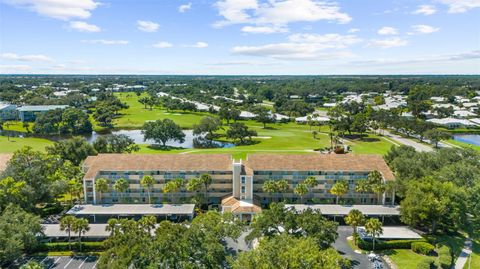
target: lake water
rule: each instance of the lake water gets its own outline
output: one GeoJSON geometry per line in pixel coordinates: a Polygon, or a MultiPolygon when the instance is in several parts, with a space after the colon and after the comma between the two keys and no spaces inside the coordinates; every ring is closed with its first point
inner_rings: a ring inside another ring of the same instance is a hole
{"type": "MultiPolygon", "coordinates": [[[[197,137],[193,135],[193,130],[184,130],[185,136],[185,140],[182,144],[176,141],[168,141],[165,145],[173,147],[190,148],[201,148],[202,146],[194,142],[197,137]]],[[[140,130],[118,130],[116,131],[112,131],[111,134],[121,134],[126,135],[135,141],[136,144],[155,144],[154,140],[148,140],[144,141],[144,137],[140,130]]],[[[222,142],[218,141],[203,141],[203,143],[207,142],[209,144],[209,148],[215,147],[220,148],[228,148],[236,146],[231,143],[222,142]]],[[[94,131],[90,137],[86,137],[88,142],[93,143],[99,136],[104,136],[107,134],[99,134],[94,131]]]]}
{"type": "Polygon", "coordinates": [[[476,134],[463,134],[461,135],[454,135],[453,139],[456,141],[457,141],[469,144],[480,146],[480,135],[476,134]]]}

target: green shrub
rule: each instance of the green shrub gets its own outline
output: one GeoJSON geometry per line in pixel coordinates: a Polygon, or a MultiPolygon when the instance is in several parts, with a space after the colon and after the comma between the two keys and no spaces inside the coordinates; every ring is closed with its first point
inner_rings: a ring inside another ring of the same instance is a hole
{"type": "MultiPolygon", "coordinates": [[[[68,242],[56,242],[54,243],[44,243],[39,245],[39,246],[34,250],[38,252],[45,251],[70,251],[68,242]]],[[[82,242],[82,251],[90,252],[91,251],[100,251],[104,250],[104,246],[103,242],[82,242]]],[[[72,250],[80,250],[78,242],[72,242],[71,245],[72,250]]]]}
{"type": "Polygon", "coordinates": [[[436,263],[437,268],[448,269],[451,267],[452,262],[452,258],[450,250],[451,249],[447,246],[438,246],[437,244],[437,248],[436,251],[438,255],[438,256],[436,263]]]}
{"type": "Polygon", "coordinates": [[[434,259],[432,258],[429,258],[421,260],[421,262],[417,264],[416,269],[428,269],[432,268],[432,266],[434,263],[434,259]]]}
{"type": "Polygon", "coordinates": [[[412,251],[413,251],[420,254],[427,255],[434,251],[435,247],[432,245],[426,242],[413,242],[411,245],[411,247],[412,251]]]}
{"type": "MultiPolygon", "coordinates": [[[[400,240],[380,241],[376,241],[375,246],[375,250],[397,249],[411,249],[411,247],[412,243],[419,242],[426,242],[425,240],[421,239],[419,240],[400,240]]],[[[367,250],[373,250],[373,242],[360,239],[357,242],[357,244],[360,249],[367,250]]]]}

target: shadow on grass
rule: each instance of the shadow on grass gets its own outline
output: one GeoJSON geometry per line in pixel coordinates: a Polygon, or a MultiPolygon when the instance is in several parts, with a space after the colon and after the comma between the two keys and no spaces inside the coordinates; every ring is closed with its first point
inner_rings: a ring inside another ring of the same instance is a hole
{"type": "Polygon", "coordinates": [[[186,148],[178,147],[169,146],[155,145],[148,145],[147,148],[154,150],[164,151],[168,151],[177,150],[185,149],[186,148]]]}

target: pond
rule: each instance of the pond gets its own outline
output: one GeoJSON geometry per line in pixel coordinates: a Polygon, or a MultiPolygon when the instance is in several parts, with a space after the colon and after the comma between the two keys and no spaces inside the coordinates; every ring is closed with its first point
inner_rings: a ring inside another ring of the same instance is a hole
{"type": "Polygon", "coordinates": [[[480,135],[476,134],[457,134],[459,135],[454,135],[453,138],[456,142],[457,141],[469,144],[474,145],[480,146],[480,135]]]}
{"type": "MultiPolygon", "coordinates": [[[[169,141],[165,144],[170,147],[193,148],[230,148],[236,146],[232,143],[224,142],[212,140],[208,140],[202,137],[194,136],[192,130],[182,130],[185,134],[185,140],[182,144],[175,141],[169,141]]],[[[109,134],[123,134],[133,139],[136,144],[156,144],[153,140],[144,141],[144,137],[141,132],[141,130],[116,130],[106,134],[102,134],[94,132],[90,135],[84,135],[88,142],[93,143],[97,138],[101,136],[105,136],[109,134]]],[[[35,137],[35,135],[22,132],[12,131],[0,131],[0,135],[7,135],[11,137],[35,137]]],[[[47,138],[53,141],[57,141],[62,140],[69,137],[55,136],[47,138]]]]}
{"type": "MultiPolygon", "coordinates": [[[[172,147],[191,148],[230,148],[236,146],[232,143],[218,141],[214,141],[203,139],[200,137],[193,135],[193,130],[184,130],[185,136],[185,140],[182,144],[176,141],[169,141],[165,144],[172,147]]],[[[148,140],[144,141],[144,137],[140,130],[118,130],[116,131],[112,131],[111,134],[122,134],[127,136],[134,140],[135,144],[155,144],[154,140],[148,140]]],[[[109,134],[101,134],[93,132],[91,136],[86,137],[87,141],[93,143],[98,137],[107,135],[109,134]]]]}

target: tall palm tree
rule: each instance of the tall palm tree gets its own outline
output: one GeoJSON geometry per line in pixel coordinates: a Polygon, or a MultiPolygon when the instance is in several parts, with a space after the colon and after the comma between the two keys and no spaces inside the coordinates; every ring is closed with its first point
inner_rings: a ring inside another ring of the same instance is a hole
{"type": "Polygon", "coordinates": [[[283,194],[289,190],[289,186],[287,180],[283,179],[281,180],[276,181],[277,189],[278,192],[281,193],[281,196],[283,200],[284,198],[283,194]]]}
{"type": "Polygon", "coordinates": [[[355,192],[360,193],[369,193],[372,191],[368,180],[366,179],[359,179],[361,180],[357,180],[355,186],[355,192]]]}
{"type": "Polygon", "coordinates": [[[140,182],[143,187],[147,188],[148,199],[148,203],[151,204],[151,190],[155,182],[155,180],[152,176],[148,176],[148,175],[142,178],[140,182]]]}
{"type": "Polygon", "coordinates": [[[78,233],[78,242],[80,246],[80,251],[82,251],[81,237],[88,231],[90,230],[89,223],[87,219],[83,218],[79,218],[78,220],[77,218],[72,227],[72,230],[77,233],[78,233]]]}
{"type": "Polygon", "coordinates": [[[377,196],[377,202],[380,203],[380,195],[385,192],[385,183],[384,183],[382,174],[378,171],[375,170],[375,171],[370,172],[368,176],[368,181],[371,187],[371,191],[375,193],[377,196]]]}
{"type": "Polygon", "coordinates": [[[308,188],[306,184],[305,183],[301,183],[297,185],[294,190],[294,193],[300,196],[301,202],[303,205],[303,196],[308,193],[308,188]]]}
{"type": "Polygon", "coordinates": [[[105,228],[106,231],[112,233],[109,235],[113,236],[118,230],[119,223],[118,219],[114,218],[110,218],[107,223],[107,226],[105,228]]]}
{"type": "Polygon", "coordinates": [[[186,186],[186,190],[190,192],[195,192],[195,203],[198,204],[199,204],[201,200],[202,199],[197,196],[199,196],[198,193],[202,188],[202,183],[199,178],[191,178],[187,181],[186,186]]]}
{"type": "Polygon", "coordinates": [[[69,249],[71,249],[71,234],[73,226],[76,221],[76,219],[74,216],[70,215],[66,215],[60,219],[60,230],[63,231],[67,232],[68,236],[69,249]]]}
{"type": "Polygon", "coordinates": [[[183,179],[179,178],[170,181],[166,183],[164,189],[163,187],[163,192],[166,193],[170,193],[172,194],[171,201],[172,199],[172,203],[176,203],[176,200],[173,194],[176,193],[178,193],[183,186],[184,184],[183,179]]]}
{"type": "MultiPolygon", "coordinates": [[[[129,187],[129,184],[127,180],[123,178],[120,178],[114,183],[113,188],[116,191],[120,193],[125,193],[129,187]]],[[[122,201],[124,197],[122,195],[122,201]]]]}
{"type": "Polygon", "coordinates": [[[338,182],[334,184],[330,190],[330,193],[336,196],[336,204],[340,203],[339,202],[339,198],[344,195],[348,193],[349,189],[348,182],[344,180],[340,181],[338,181],[338,182]]]}
{"type": "Polygon", "coordinates": [[[203,184],[205,193],[205,200],[207,207],[209,202],[208,199],[208,187],[212,184],[213,180],[211,176],[208,174],[202,174],[200,177],[200,182],[203,184]]]}
{"type": "Polygon", "coordinates": [[[374,218],[370,218],[365,224],[365,229],[366,233],[372,237],[373,241],[373,251],[375,251],[375,242],[376,238],[382,234],[383,234],[383,231],[382,224],[378,219],[374,218]]]}
{"type": "Polygon", "coordinates": [[[149,215],[144,215],[146,216],[142,216],[142,217],[138,222],[139,226],[144,230],[150,235],[152,230],[154,229],[156,224],[157,224],[157,220],[155,216],[149,215]]]}
{"type": "Polygon", "coordinates": [[[277,192],[277,186],[274,180],[268,180],[263,183],[262,188],[263,192],[265,192],[273,195],[273,194],[277,192]]]}
{"type": "Polygon", "coordinates": [[[313,188],[314,188],[319,184],[318,180],[314,177],[312,176],[310,176],[306,178],[304,182],[308,188],[310,195],[313,199],[313,188]]]}
{"type": "Polygon", "coordinates": [[[102,199],[103,193],[107,192],[108,190],[108,180],[105,178],[100,178],[96,180],[95,181],[95,190],[99,192],[100,198],[100,202],[102,205],[102,199]]]}
{"type": "Polygon", "coordinates": [[[353,234],[354,244],[356,244],[356,241],[357,227],[365,224],[365,218],[361,211],[360,211],[356,209],[352,209],[344,219],[346,224],[351,226],[353,230],[353,234]]]}

